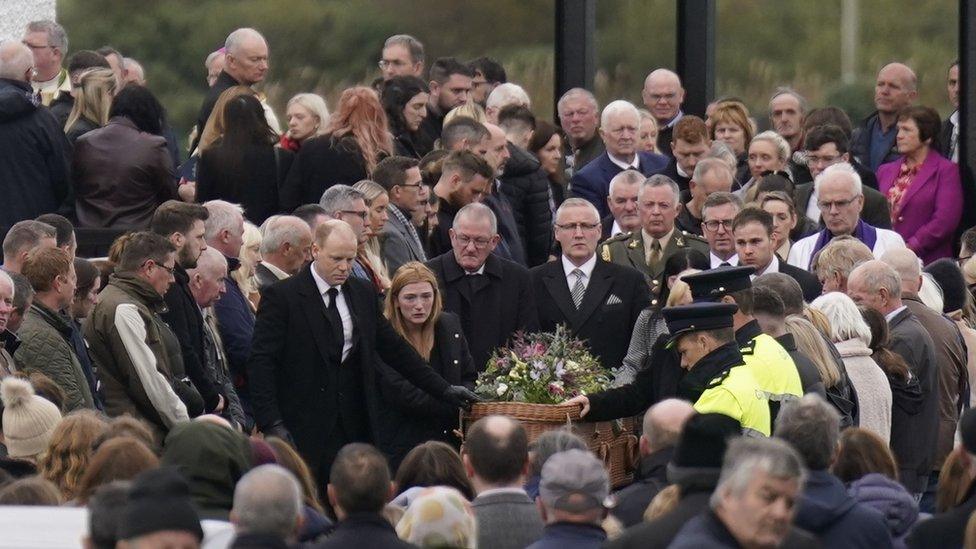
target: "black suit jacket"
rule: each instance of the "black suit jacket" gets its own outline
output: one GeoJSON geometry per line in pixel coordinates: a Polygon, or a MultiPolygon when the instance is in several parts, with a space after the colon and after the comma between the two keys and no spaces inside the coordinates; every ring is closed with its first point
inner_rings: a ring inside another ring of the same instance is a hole
{"type": "Polygon", "coordinates": [[[185,371],[204,400],[206,411],[212,411],[219,403],[220,392],[206,374],[204,365],[203,344],[203,318],[189,287],[189,278],[185,269],[177,264],[174,274],[176,280],[170,287],[164,297],[168,311],[161,314],[162,319],[167,323],[179,341],[185,371]]]}
{"type": "Polygon", "coordinates": [[[597,259],[579,310],[574,305],[561,259],[534,268],[530,271],[541,331],[553,332],[559,324],[566,325],[574,336],[584,341],[605,368],[619,368],[626,353],[633,327],[641,311],[649,304],[650,298],[648,287],[640,271],[597,259]]]}
{"type": "Polygon", "coordinates": [[[255,267],[255,277],[257,281],[259,293],[263,293],[265,289],[280,281],[280,279],[266,266],[260,262],[255,267]]]}
{"type": "Polygon", "coordinates": [[[799,284],[803,292],[804,300],[809,303],[822,294],[822,286],[818,278],[812,273],[789,264],[782,260],[779,261],[779,272],[787,275],[795,279],[799,284]]]}
{"type": "Polygon", "coordinates": [[[336,343],[323,300],[312,276],[310,265],[294,276],[276,283],[264,291],[257,314],[251,354],[247,366],[251,388],[251,397],[256,423],[262,430],[280,421],[288,428],[300,452],[314,473],[328,470],[329,449],[340,444],[339,414],[359,414],[367,419],[374,441],[378,430],[377,421],[380,404],[376,388],[376,362],[378,357],[418,387],[433,395],[440,396],[450,387],[392,327],[383,315],[373,287],[368,281],[349,278],[341,289],[353,319],[353,349],[342,368],[358,368],[365,394],[347,398],[339,392],[339,367],[331,352],[336,343]]]}
{"type": "MultiPolygon", "coordinates": [[[[869,224],[877,228],[891,229],[891,221],[887,199],[876,189],[877,185],[876,179],[872,188],[862,176],[862,189],[864,197],[864,205],[860,217],[869,224]]],[[[798,216],[805,216],[808,203],[813,191],[814,182],[797,185],[794,191],[794,200],[798,216]]],[[[823,229],[822,218],[819,224],[823,229]]]]}
{"type": "Polygon", "coordinates": [[[679,174],[677,170],[677,161],[670,152],[670,144],[669,142],[667,150],[670,157],[670,161],[661,174],[665,175],[673,180],[678,184],[679,188],[682,192],[686,192],[689,189],[690,177],[684,177],[679,174]]]}
{"type": "Polygon", "coordinates": [[[512,335],[517,331],[530,332],[538,331],[539,327],[529,270],[515,263],[490,254],[484,264],[484,275],[476,277],[473,282],[467,280],[465,272],[456,261],[453,251],[449,251],[429,261],[427,265],[437,277],[443,300],[444,310],[455,313],[459,316],[476,368],[481,372],[495,349],[508,343],[512,335]]]}

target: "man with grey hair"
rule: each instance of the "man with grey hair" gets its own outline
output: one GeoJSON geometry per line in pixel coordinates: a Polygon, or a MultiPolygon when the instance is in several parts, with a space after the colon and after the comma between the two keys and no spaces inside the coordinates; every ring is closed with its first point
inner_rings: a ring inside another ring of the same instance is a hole
{"type": "Polygon", "coordinates": [[[927,307],[918,296],[922,285],[922,271],[918,256],[907,247],[886,252],[880,259],[898,273],[901,283],[901,297],[903,303],[915,316],[931,337],[933,342],[938,374],[939,423],[936,450],[929,485],[933,494],[937,486],[939,473],[947,456],[953,449],[955,432],[965,398],[968,394],[970,382],[967,367],[967,349],[958,326],[941,312],[927,307]]]}
{"type": "Polygon", "coordinates": [[[639,443],[639,460],[634,483],[616,493],[617,504],[611,513],[627,527],[641,523],[646,509],[658,492],[668,485],[667,468],[672,459],[676,445],[686,422],[695,412],[693,407],[688,401],[670,398],[651,406],[643,416],[643,428],[639,443]]]}
{"type": "Polygon", "coordinates": [[[146,80],[144,68],[136,59],[125,57],[123,61],[126,68],[125,83],[131,83],[142,86],[146,86],[146,80]]]}
{"type": "Polygon", "coordinates": [[[43,106],[50,106],[60,95],[71,95],[71,81],[67,71],[63,66],[68,50],[68,39],[65,29],[59,24],[51,20],[39,20],[28,22],[22,42],[29,49],[33,56],[34,73],[31,79],[31,85],[34,91],[39,93],[43,106]]]}
{"type": "MultiPolygon", "coordinates": [[[[0,42],[0,179],[3,183],[3,206],[0,210],[0,226],[10,226],[21,220],[34,218],[45,213],[57,212],[68,215],[73,211],[74,205],[69,193],[70,147],[62,127],[50,110],[38,105],[30,81],[35,64],[30,48],[36,46],[44,50],[52,50],[53,46],[24,41],[31,46],[14,41],[0,42]]],[[[28,33],[32,40],[39,41],[42,33],[28,33]]]]}
{"type": "Polygon", "coordinates": [[[876,111],[864,120],[860,127],[856,128],[851,139],[850,150],[851,154],[871,171],[875,173],[881,164],[895,160],[900,155],[895,146],[897,131],[896,123],[897,115],[900,110],[913,104],[917,97],[917,78],[913,70],[904,64],[895,62],[885,65],[878,73],[875,86],[874,103],[876,111]]]}
{"type": "Polygon", "coordinates": [[[899,480],[918,500],[926,488],[933,465],[936,450],[939,416],[938,366],[932,338],[913,312],[903,304],[901,277],[891,266],[879,260],[871,260],[856,267],[848,277],[847,294],[859,305],[871,308],[885,316],[890,330],[889,349],[902,357],[909,367],[913,380],[918,380],[918,397],[912,400],[921,403],[913,415],[899,406],[892,407],[892,429],[890,445],[899,467],[899,480]]]}
{"type": "Polygon", "coordinates": [[[37,249],[57,247],[56,234],[55,228],[43,222],[30,220],[16,222],[7,232],[2,242],[3,258],[2,269],[10,273],[21,273],[24,263],[31,252],[37,249]]]}
{"type": "Polygon", "coordinates": [[[298,273],[304,265],[311,260],[312,232],[308,224],[300,218],[293,216],[274,216],[266,221],[262,228],[262,238],[260,250],[262,259],[255,268],[255,275],[261,292],[278,281],[283,280],[298,273]]]}
{"type": "Polygon", "coordinates": [[[768,114],[770,122],[777,134],[784,138],[790,146],[791,151],[799,150],[803,142],[803,122],[807,108],[806,99],[790,87],[778,87],[771,96],[768,106],[768,114]]]}
{"type": "Polygon", "coordinates": [[[396,76],[410,76],[423,77],[425,56],[423,44],[413,36],[406,34],[397,34],[386,39],[382,48],[381,59],[378,64],[381,71],[384,82],[396,76]]]}
{"type": "Polygon", "coordinates": [[[647,286],[640,272],[632,268],[601,260],[596,254],[600,233],[600,222],[596,209],[587,201],[577,198],[569,198],[557,209],[554,231],[561,248],[560,260],[539,265],[530,271],[541,330],[551,332],[561,325],[566,326],[575,337],[583,341],[592,353],[608,371],[620,366],[628,348],[631,333],[641,311],[649,305],[650,298],[647,286]]]}
{"type": "Polygon", "coordinates": [[[225,49],[223,47],[210,53],[205,60],[204,66],[207,70],[207,82],[210,87],[214,86],[219,76],[223,72],[225,61],[225,49]]]}
{"type": "Polygon", "coordinates": [[[479,202],[473,202],[458,210],[449,232],[451,249],[426,263],[437,277],[442,296],[444,309],[459,316],[475,365],[479,371],[483,370],[494,349],[506,345],[516,332],[532,332],[540,329],[530,275],[527,269],[516,263],[502,258],[493,253],[499,242],[497,219],[491,209],[479,202]]]}
{"type": "Polygon", "coordinates": [[[17,370],[12,354],[18,343],[14,330],[10,330],[9,323],[10,317],[14,309],[13,304],[15,293],[14,283],[9,274],[0,268],[0,377],[6,377],[17,370]]]}
{"type": "Polygon", "coordinates": [[[729,442],[717,487],[711,496],[709,509],[687,523],[668,547],[682,549],[698,549],[702,547],[797,547],[784,544],[791,533],[791,524],[797,511],[797,501],[806,478],[806,471],[796,451],[783,441],[775,439],[740,438],[729,442]]]}
{"type": "Polygon", "coordinates": [[[580,170],[591,161],[600,156],[604,151],[604,145],[598,134],[599,120],[599,105],[593,93],[583,88],[572,88],[563,94],[556,104],[561,128],[567,137],[564,147],[569,170],[574,173],[580,170]]]}
{"type": "Polygon", "coordinates": [[[531,101],[526,91],[520,85],[510,82],[498,85],[488,96],[486,102],[485,113],[489,123],[498,124],[498,116],[501,110],[506,107],[512,105],[525,107],[531,109],[531,101]]]}
{"type": "MultiPolygon", "coordinates": [[[[319,204],[327,213],[330,219],[338,219],[346,222],[352,227],[361,245],[371,236],[367,223],[368,211],[365,201],[365,196],[362,192],[347,185],[338,184],[331,187],[324,192],[319,204]]],[[[368,269],[357,256],[352,266],[352,276],[368,281],[372,283],[373,277],[368,269]]]]}
{"type": "Polygon", "coordinates": [[[601,256],[603,260],[634,268],[644,273],[651,285],[652,294],[656,296],[660,290],[659,278],[669,257],[680,249],[689,247],[708,255],[708,244],[698,236],[682,233],[674,224],[680,208],[680,193],[676,182],[663,175],[653,175],[643,182],[638,195],[638,206],[641,222],[641,229],[628,233],[622,233],[605,241],[601,246],[601,256]]]}
{"type": "MultiPolygon", "coordinates": [[[[196,122],[197,140],[191,145],[191,149],[195,149],[198,141],[219,97],[225,90],[238,85],[252,87],[263,81],[269,69],[269,50],[266,40],[257,30],[250,28],[239,28],[228,34],[224,47],[225,55],[224,67],[206,95],[196,122]]],[[[266,103],[262,101],[269,124],[276,131],[280,131],[277,119],[266,103]]]]}
{"type": "Polygon", "coordinates": [[[229,517],[237,532],[234,546],[260,547],[279,547],[297,541],[297,535],[303,523],[303,514],[302,491],[299,482],[291,472],[277,464],[265,464],[250,470],[238,482],[234,491],[233,505],[229,517]]]}
{"type": "Polygon", "coordinates": [[[864,205],[864,194],[860,176],[849,163],[838,163],[825,168],[817,177],[814,184],[824,225],[822,230],[797,241],[791,248],[787,263],[808,271],[816,254],[834,238],[843,235],[850,235],[859,240],[869,247],[876,259],[889,249],[905,247],[904,239],[897,233],[891,230],[874,227],[862,219],[861,215],[864,205]]]}
{"type": "Polygon", "coordinates": [[[703,236],[702,218],[704,205],[707,198],[714,193],[721,192],[730,193],[734,178],[733,172],[724,161],[716,158],[702,158],[696,165],[688,184],[688,194],[691,198],[684,203],[676,219],[676,225],[685,233],[703,236]]]}
{"type": "Polygon", "coordinates": [[[638,230],[641,224],[638,208],[638,195],[641,185],[646,178],[640,173],[634,170],[624,170],[612,178],[610,182],[607,203],[610,213],[601,219],[602,230],[601,235],[601,241],[605,241],[611,237],[624,233],[628,233],[638,230]]]}
{"type": "Polygon", "coordinates": [[[642,92],[642,98],[644,105],[656,120],[658,126],[657,149],[670,155],[674,126],[683,116],[681,108],[684,99],[685,93],[679,76],[671,70],[660,68],[649,73],[645,80],[642,92]]]}
{"type": "Polygon", "coordinates": [[[617,100],[607,105],[602,111],[600,133],[605,149],[604,153],[575,173],[572,178],[570,184],[572,195],[588,200],[596,206],[602,218],[610,213],[606,201],[609,194],[609,183],[614,176],[626,169],[634,169],[647,176],[659,173],[668,166],[668,158],[663,155],[638,151],[638,137],[640,125],[640,116],[636,107],[627,101],[617,100]]]}
{"type": "Polygon", "coordinates": [[[892,542],[884,515],[874,508],[853,499],[842,482],[829,471],[837,453],[840,434],[840,415],[818,395],[809,394],[796,401],[784,404],[775,424],[775,437],[789,443],[801,457],[808,470],[808,476],[797,501],[795,521],[796,526],[816,535],[826,547],[890,547],[892,542]]]}

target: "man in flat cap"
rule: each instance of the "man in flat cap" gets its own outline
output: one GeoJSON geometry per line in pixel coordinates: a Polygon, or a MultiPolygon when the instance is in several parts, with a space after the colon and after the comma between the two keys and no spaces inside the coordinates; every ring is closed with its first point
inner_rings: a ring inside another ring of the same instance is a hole
{"type": "MultiPolygon", "coordinates": [[[[747,365],[736,341],[733,326],[737,305],[729,303],[695,303],[690,305],[665,308],[663,312],[671,337],[667,344],[676,348],[682,368],[687,372],[678,384],[677,397],[694,403],[694,408],[700,413],[721,413],[738,420],[745,435],[768,436],[770,432],[770,410],[765,392],[760,390],[760,385],[747,365]]],[[[588,396],[582,394],[566,402],[581,405],[581,416],[586,416],[593,406],[593,413],[589,419],[606,418],[606,407],[618,399],[634,401],[632,393],[641,391],[640,376],[632,384],[588,396]]]]}

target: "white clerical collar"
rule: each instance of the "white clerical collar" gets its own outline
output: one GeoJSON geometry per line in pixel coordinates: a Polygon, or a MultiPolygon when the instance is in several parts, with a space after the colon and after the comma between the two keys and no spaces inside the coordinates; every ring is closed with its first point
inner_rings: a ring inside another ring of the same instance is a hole
{"type": "Polygon", "coordinates": [[[726,263],[730,266],[739,266],[739,259],[736,253],[728,259],[724,260],[720,258],[712,252],[710,250],[710,262],[711,268],[715,268],[719,267],[722,263],[726,263]]]}
{"type": "Polygon", "coordinates": [[[779,273],[779,262],[778,258],[774,252],[772,259],[765,269],[761,272],[757,271],[755,274],[751,275],[751,279],[755,280],[754,279],[759,276],[770,273],[779,273]]]}
{"type": "Polygon", "coordinates": [[[571,262],[564,254],[561,257],[562,265],[566,276],[569,277],[572,272],[577,268],[583,272],[585,279],[589,280],[595,267],[596,262],[597,260],[595,252],[588,260],[578,267],[571,262]]]}
{"type": "Polygon", "coordinates": [[[607,154],[612,163],[619,167],[623,170],[632,169],[639,170],[639,156],[635,151],[633,161],[629,164],[619,160],[613,155],[608,152],[607,154]]]}
{"type": "Polygon", "coordinates": [[[314,280],[320,295],[325,295],[330,289],[335,288],[341,292],[341,285],[334,286],[325,281],[317,272],[314,265],[310,269],[314,280]]]}

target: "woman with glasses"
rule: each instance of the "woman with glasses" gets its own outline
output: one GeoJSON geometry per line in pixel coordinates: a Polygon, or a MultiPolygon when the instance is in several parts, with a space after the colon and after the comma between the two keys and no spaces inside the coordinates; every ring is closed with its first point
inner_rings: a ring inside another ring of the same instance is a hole
{"type": "Polygon", "coordinates": [[[395,154],[402,156],[420,159],[422,155],[418,146],[418,132],[421,125],[427,116],[427,106],[429,95],[429,88],[421,79],[415,76],[398,76],[391,79],[384,84],[381,96],[381,100],[389,122],[390,130],[393,136],[395,154]]]}
{"type": "MultiPolygon", "coordinates": [[[[452,385],[463,385],[473,388],[477,373],[458,316],[443,310],[442,296],[434,273],[420,262],[409,262],[400,267],[394,276],[385,301],[385,314],[393,327],[430,365],[433,370],[452,385]]],[[[417,445],[428,440],[439,440],[458,448],[458,439],[452,433],[458,426],[458,409],[433,398],[410,383],[392,369],[380,364],[378,383],[385,404],[379,423],[380,431],[377,438],[384,453],[390,457],[391,466],[396,468],[408,452],[417,445]]]]}
{"type": "Polygon", "coordinates": [[[934,109],[922,106],[912,106],[901,111],[897,117],[897,129],[896,146],[902,157],[895,161],[879,166],[877,173],[880,191],[887,197],[890,208],[892,228],[904,238],[907,246],[914,251],[926,265],[940,258],[954,256],[953,237],[962,215],[963,197],[958,166],[942,156],[937,147],[941,124],[940,117],[934,109]]]}
{"type": "Polygon", "coordinates": [[[118,89],[118,85],[113,71],[109,69],[92,69],[82,74],[78,80],[78,85],[73,84],[74,98],[74,103],[65,125],[65,133],[70,143],[74,145],[78,137],[92,130],[105,126],[108,122],[112,101],[118,89]]]}

